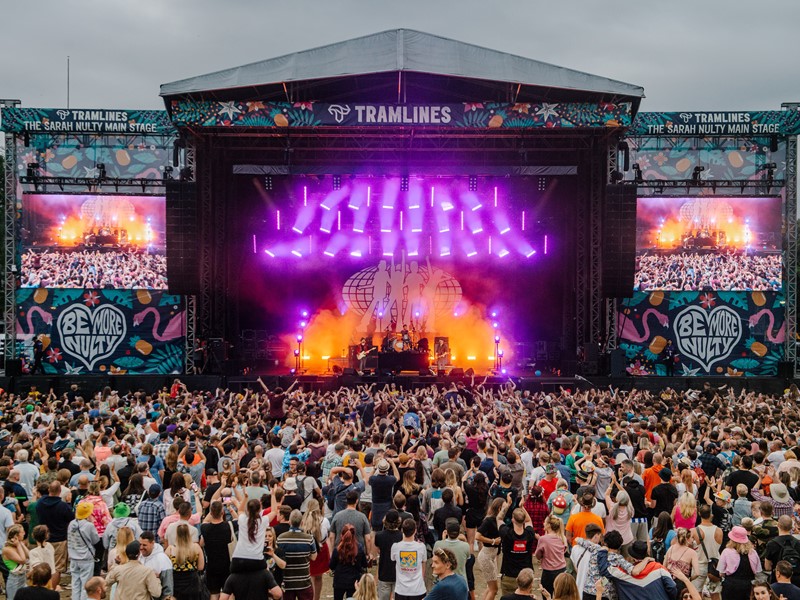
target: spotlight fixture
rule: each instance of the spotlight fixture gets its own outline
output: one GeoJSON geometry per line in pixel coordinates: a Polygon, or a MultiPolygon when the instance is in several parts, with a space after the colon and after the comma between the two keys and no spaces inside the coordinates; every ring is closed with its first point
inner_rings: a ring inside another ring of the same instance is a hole
{"type": "Polygon", "coordinates": [[[39,163],[34,162],[32,163],[27,163],[26,167],[27,177],[30,179],[37,179],[40,166],[39,163]]]}
{"type": "Polygon", "coordinates": [[[701,185],[701,179],[700,174],[705,170],[705,166],[695,166],[692,173],[692,185],[701,185]]]}
{"type": "Polygon", "coordinates": [[[273,180],[271,175],[266,175],[264,178],[264,189],[267,191],[272,191],[273,189],[273,180]]]}
{"type": "Polygon", "coordinates": [[[472,175],[470,176],[469,177],[468,188],[470,192],[477,192],[478,188],[478,180],[477,176],[473,175],[472,175]]]}
{"type": "Polygon", "coordinates": [[[97,170],[97,179],[102,180],[106,179],[106,168],[104,163],[98,163],[94,166],[97,170]]]}
{"type": "Polygon", "coordinates": [[[639,184],[643,182],[643,177],[641,167],[638,163],[634,163],[633,167],[634,175],[634,179],[635,183],[639,184]]]}
{"type": "Polygon", "coordinates": [[[186,182],[187,181],[191,181],[193,178],[193,171],[191,167],[187,166],[180,169],[180,181],[186,182]]]}
{"type": "Polygon", "coordinates": [[[611,172],[610,176],[612,184],[618,183],[623,180],[624,176],[622,172],[616,169],[611,172]]]}
{"type": "Polygon", "coordinates": [[[173,173],[174,169],[172,165],[168,165],[164,167],[164,172],[163,179],[166,180],[171,180],[172,178],[173,173]]]}
{"type": "Polygon", "coordinates": [[[336,174],[338,175],[333,175],[332,181],[334,182],[332,184],[333,190],[340,190],[341,188],[341,182],[342,184],[341,175],[336,174]]]}
{"type": "Polygon", "coordinates": [[[494,341],[496,342],[494,343],[499,343],[500,341],[500,337],[499,335],[495,335],[494,341]]]}
{"type": "Polygon", "coordinates": [[[406,174],[405,176],[401,177],[400,190],[402,192],[408,192],[409,190],[409,178],[406,174]]]}

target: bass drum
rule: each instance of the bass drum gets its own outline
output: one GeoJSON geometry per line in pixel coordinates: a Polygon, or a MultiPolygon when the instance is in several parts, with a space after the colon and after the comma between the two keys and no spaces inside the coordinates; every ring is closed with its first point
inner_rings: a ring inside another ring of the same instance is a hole
{"type": "Polygon", "coordinates": [[[392,349],[396,352],[403,352],[405,349],[405,345],[403,340],[399,339],[394,341],[392,345],[392,349]]]}

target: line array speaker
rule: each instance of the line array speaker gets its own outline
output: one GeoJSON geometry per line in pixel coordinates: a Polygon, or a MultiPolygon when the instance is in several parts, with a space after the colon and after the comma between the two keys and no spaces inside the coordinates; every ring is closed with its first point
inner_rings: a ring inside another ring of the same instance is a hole
{"type": "Polygon", "coordinates": [[[166,242],[168,287],[170,293],[192,295],[200,293],[200,258],[197,190],[196,183],[185,181],[169,181],[166,187],[166,242]]]}
{"type": "Polygon", "coordinates": [[[602,283],[603,295],[607,297],[626,298],[632,296],[634,281],[636,233],[636,216],[637,188],[633,185],[614,184],[607,186],[603,216],[602,231],[602,283]]]}

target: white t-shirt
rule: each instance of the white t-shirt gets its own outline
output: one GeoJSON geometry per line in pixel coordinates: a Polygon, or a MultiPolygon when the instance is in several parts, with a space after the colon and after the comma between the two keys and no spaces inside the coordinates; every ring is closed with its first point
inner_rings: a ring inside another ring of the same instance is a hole
{"type": "Polygon", "coordinates": [[[427,594],[423,574],[423,567],[427,557],[426,546],[420,542],[403,540],[392,545],[390,552],[390,557],[396,564],[396,580],[395,593],[407,596],[417,596],[427,594]]]}
{"type": "Polygon", "coordinates": [[[584,588],[592,556],[590,551],[579,545],[575,544],[572,549],[570,557],[576,568],[576,572],[575,576],[576,584],[580,594],[584,594],[584,588]]]}
{"type": "Polygon", "coordinates": [[[259,517],[255,535],[255,542],[250,541],[248,533],[248,517],[245,513],[238,516],[239,532],[237,543],[232,558],[259,559],[263,559],[263,554],[267,521],[266,519],[259,517]]]}
{"type": "Polygon", "coordinates": [[[281,447],[277,448],[273,447],[268,450],[263,456],[270,462],[272,469],[272,477],[279,478],[283,471],[283,465],[284,451],[281,447]]]}

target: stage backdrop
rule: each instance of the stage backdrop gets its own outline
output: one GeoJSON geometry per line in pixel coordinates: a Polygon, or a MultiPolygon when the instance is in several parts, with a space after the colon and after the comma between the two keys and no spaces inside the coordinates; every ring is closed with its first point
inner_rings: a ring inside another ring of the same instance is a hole
{"type": "Polygon", "coordinates": [[[632,298],[623,301],[618,316],[618,330],[619,348],[625,351],[627,372],[632,375],[667,375],[666,347],[668,340],[672,340],[677,356],[673,359],[675,375],[682,376],[777,376],[778,364],[784,357],[783,343],[785,338],[784,297],[781,292],[671,292],[655,291],[650,293],[635,292],[632,298]]]}
{"type": "Polygon", "coordinates": [[[17,340],[19,353],[27,363],[31,363],[33,342],[35,335],[44,334],[45,356],[43,363],[45,373],[56,374],[161,374],[178,373],[183,370],[185,349],[184,326],[186,312],[183,297],[149,290],[106,290],[48,289],[18,289],[17,296],[17,340]]]}

